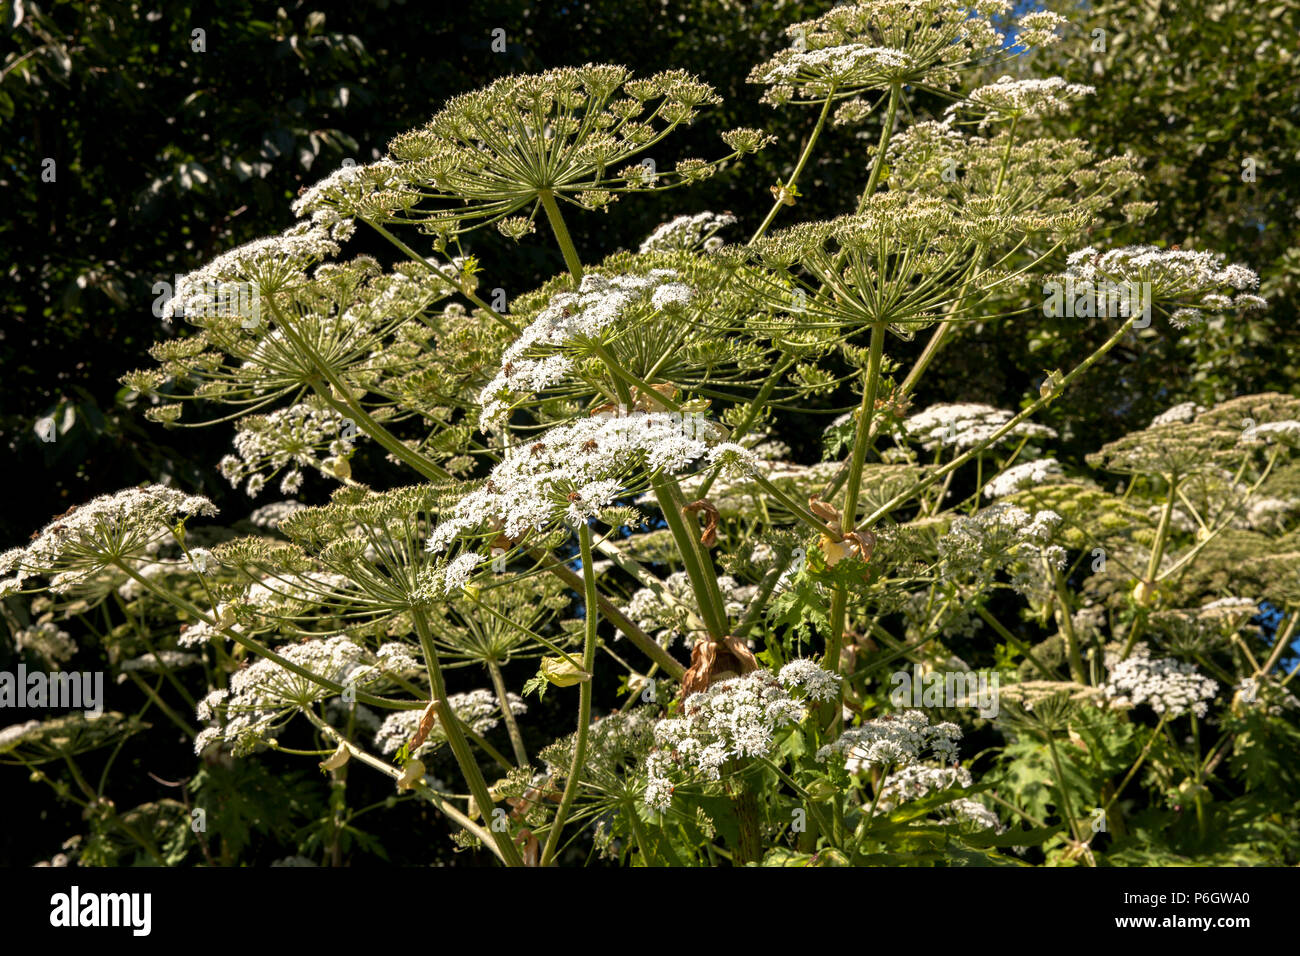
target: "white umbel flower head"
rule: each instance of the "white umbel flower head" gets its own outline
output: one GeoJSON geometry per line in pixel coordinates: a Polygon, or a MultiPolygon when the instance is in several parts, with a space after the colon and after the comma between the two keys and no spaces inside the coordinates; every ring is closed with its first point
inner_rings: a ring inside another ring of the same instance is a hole
{"type": "Polygon", "coordinates": [[[156,484],[146,487],[129,489],[99,497],[60,516],[35,535],[28,546],[0,554],[0,575],[13,574],[18,584],[31,575],[60,576],[59,590],[64,590],[76,584],[79,579],[115,561],[135,562],[156,552],[180,516],[216,514],[217,508],[206,498],[156,484]]]}
{"type": "Polygon", "coordinates": [[[1129,657],[1121,661],[1115,653],[1105,655],[1110,676],[1103,688],[1105,695],[1118,705],[1126,707],[1148,704],[1157,714],[1166,715],[1171,719],[1190,712],[1201,718],[1207,713],[1208,702],[1217,696],[1219,683],[1200,674],[1193,664],[1169,658],[1152,658],[1148,645],[1140,643],[1135,645],[1129,657]]]}

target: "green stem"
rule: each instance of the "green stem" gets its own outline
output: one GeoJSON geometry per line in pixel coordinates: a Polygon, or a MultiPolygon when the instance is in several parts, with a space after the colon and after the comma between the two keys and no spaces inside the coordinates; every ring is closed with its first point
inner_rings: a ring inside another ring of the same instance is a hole
{"type": "Polygon", "coordinates": [[[1086,686],[1087,682],[1077,637],[1075,633],[1066,591],[1064,578],[1059,569],[1053,569],[1055,596],[1057,604],[1057,623],[1066,644],[1071,676],[1076,683],[1086,686]]]}
{"type": "MultiPolygon", "coordinates": [[[[560,804],[550,829],[540,861],[542,867],[550,866],[556,853],[565,822],[577,795],[585,762],[588,733],[591,717],[593,677],[581,682],[579,689],[579,715],[573,755],[560,804]]],[[[583,523],[579,530],[579,543],[583,574],[585,614],[585,637],[583,659],[583,668],[589,675],[593,674],[597,641],[598,607],[591,541],[590,525],[583,523]]]]}
{"type": "Polygon", "coordinates": [[[877,322],[872,326],[869,361],[851,458],[843,512],[842,530],[846,532],[855,530],[857,523],[857,510],[866,455],[870,443],[869,434],[874,417],[875,405],[879,390],[879,383],[886,327],[884,322],[877,322]]]}
{"type": "MultiPolygon", "coordinates": [[[[447,698],[446,688],[439,659],[426,616],[421,608],[413,608],[412,615],[425,660],[434,706],[444,733],[480,815],[485,821],[491,817],[493,802],[483,776],[447,698]]],[[[497,848],[499,857],[509,866],[522,867],[524,863],[508,832],[492,829],[490,836],[497,848]]]]}
{"type": "MultiPolygon", "coordinates": [[[[833,85],[828,93],[815,126],[801,154],[793,171],[783,187],[783,193],[791,190],[799,178],[824,127],[833,99],[835,91],[833,85]]],[[[751,245],[763,235],[785,203],[778,197],[764,220],[749,241],[751,245]]]]}
{"type": "Polygon", "coordinates": [[[306,340],[302,338],[287,320],[272,296],[268,299],[278,325],[288,339],[311,360],[326,383],[330,385],[333,391],[312,383],[315,390],[335,411],[340,411],[340,406],[356,418],[358,426],[389,452],[431,480],[448,480],[452,477],[443,469],[408,447],[375,420],[353,397],[350,387],[343,381],[306,340]]]}
{"type": "MultiPolygon", "coordinates": [[[[841,528],[846,533],[855,530],[862,477],[878,392],[886,326],[884,322],[878,321],[872,325],[868,366],[850,463],[841,528]]],[[[831,602],[828,640],[823,666],[838,675],[840,668],[840,653],[847,621],[847,595],[843,587],[837,588],[831,602]]],[[[831,719],[838,719],[840,711],[837,705],[831,719]]],[[[887,122],[892,122],[893,104],[891,99],[891,115],[887,122]]]]}
{"type": "Polygon", "coordinates": [[[676,543],[700,608],[701,616],[713,639],[720,640],[727,635],[728,623],[712,563],[698,541],[698,530],[691,530],[683,515],[684,502],[679,488],[671,476],[657,475],[651,481],[661,510],[676,543]]]}
{"type": "Polygon", "coordinates": [[[557,242],[561,250],[568,269],[576,284],[580,282],[583,276],[583,267],[552,191],[543,189],[538,194],[557,242]]]}
{"type": "Polygon", "coordinates": [[[890,97],[885,118],[883,122],[881,134],[869,179],[857,206],[857,213],[861,213],[869,198],[875,193],[885,165],[885,156],[894,126],[901,97],[901,87],[893,84],[890,90],[890,97]]]}
{"type": "Polygon", "coordinates": [[[1050,754],[1055,771],[1058,787],[1060,791],[1064,813],[1069,824],[1069,828],[1076,842],[1082,843],[1066,786],[1065,778],[1053,736],[1049,733],[1047,740],[1050,754]]]}
{"type": "Polygon", "coordinates": [[[488,660],[486,664],[501,708],[503,717],[518,767],[525,767],[529,765],[529,761],[520,730],[509,704],[508,694],[499,664],[493,660],[488,660]]]}
{"type": "MultiPolygon", "coordinates": [[[[603,595],[597,594],[597,603],[601,614],[655,663],[659,665],[672,679],[680,680],[686,669],[652,638],[633,623],[611,602],[603,595]]],[[[584,590],[583,579],[564,564],[552,563],[546,569],[576,591],[584,590]]],[[[545,560],[545,556],[537,552],[530,552],[534,558],[545,560]]]]}
{"type": "Polygon", "coordinates": [[[1164,727],[1166,720],[1166,715],[1162,715],[1137,760],[1130,769],[1119,786],[1102,809],[1104,815],[1117,800],[1138,770],[1149,753],[1152,746],[1164,727]]]}
{"type": "Polygon", "coordinates": [[[1145,618],[1142,612],[1153,596],[1150,590],[1155,586],[1156,577],[1169,535],[1172,513],[1176,499],[1178,484],[1177,477],[1171,474],[1165,477],[1169,485],[1169,489],[1158,527],[1155,541],[1150,554],[1145,577],[1141,583],[1144,588],[1143,599],[1139,604],[1139,614],[1135,619],[1131,627],[1121,655],[1121,661],[1128,657],[1136,643],[1145,618]]]}

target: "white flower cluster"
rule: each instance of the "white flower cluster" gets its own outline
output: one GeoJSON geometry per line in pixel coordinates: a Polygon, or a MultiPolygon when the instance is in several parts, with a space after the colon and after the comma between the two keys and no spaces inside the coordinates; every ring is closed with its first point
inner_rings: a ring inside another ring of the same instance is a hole
{"type": "Polygon", "coordinates": [[[891,167],[900,168],[908,164],[932,162],[938,160],[965,157],[971,139],[962,131],[954,127],[955,116],[949,115],[943,121],[925,120],[912,124],[892,136],[887,148],[887,158],[891,167]]]}
{"type": "Polygon", "coordinates": [[[1199,608],[1198,614],[1203,617],[1233,617],[1241,615],[1252,617],[1259,613],[1259,602],[1253,599],[1238,597],[1226,597],[1207,603],[1199,608]]]}
{"type": "Polygon", "coordinates": [[[970,771],[960,766],[935,766],[919,763],[911,763],[891,771],[882,783],[877,808],[877,814],[885,813],[904,803],[922,798],[932,793],[955,787],[965,788],[973,785],[970,771]]]}
{"type": "MultiPolygon", "coordinates": [[[[769,86],[762,101],[777,106],[790,102],[816,103],[827,97],[844,98],[871,89],[885,89],[893,83],[944,89],[956,84],[960,70],[977,68],[985,59],[1006,57],[1003,34],[997,29],[1010,11],[1009,0],[867,0],[863,2],[837,4],[818,17],[791,25],[785,30],[793,44],[752,69],[747,81],[769,86]]],[[[1051,31],[1041,17],[1029,20],[1021,33],[1022,44],[1038,37],[1047,38],[1051,31]]]]}
{"type": "Polygon", "coordinates": [[[268,530],[276,530],[281,520],[296,512],[309,506],[298,501],[288,500],[268,504],[253,511],[249,516],[248,520],[256,527],[268,530]]]}
{"type": "Polygon", "coordinates": [[[1218,682],[1200,674],[1192,664],[1170,658],[1152,658],[1147,644],[1139,643],[1133,648],[1129,658],[1120,661],[1117,653],[1111,652],[1105,656],[1109,677],[1103,688],[1105,696],[1119,706],[1132,707],[1147,703],[1157,714],[1168,715],[1171,719],[1190,712],[1201,718],[1207,713],[1208,702],[1217,696],[1218,682]]]}
{"type": "Polygon", "coordinates": [[[656,747],[647,757],[648,780],[644,800],[653,809],[667,810],[671,803],[675,770],[699,774],[710,780],[719,780],[724,766],[735,759],[767,756],[771,751],[775,732],[802,719],[805,712],[802,700],[790,694],[789,687],[801,685],[823,693],[833,675],[814,677],[804,665],[776,677],[763,670],[739,677],[723,680],[687,697],[679,717],[659,721],[654,728],[656,747]]]}
{"type": "MultiPolygon", "coordinates": [[[[260,658],[248,666],[232,673],[229,688],[211,691],[197,706],[196,717],[207,723],[224,717],[222,726],[208,726],[195,739],[195,752],[200,753],[218,741],[233,743],[236,753],[247,752],[276,727],[287,720],[298,708],[333,696],[329,690],[267,658],[260,658]]],[[[321,678],[343,685],[358,686],[378,678],[378,668],[368,661],[364,648],[342,635],[283,647],[278,651],[282,657],[321,678]]]]}
{"type": "Polygon", "coordinates": [[[992,499],[1001,498],[1023,489],[1036,486],[1063,475],[1059,462],[1054,458],[1046,458],[1013,466],[1000,474],[986,484],[984,491],[985,497],[992,499]]]}
{"type": "Polygon", "coordinates": [[[778,682],[787,687],[802,687],[808,699],[821,702],[827,702],[839,698],[842,679],[839,675],[825,669],[811,659],[796,659],[782,667],[778,674],[778,682]]]}
{"type": "MultiPolygon", "coordinates": [[[[654,743],[654,729],[658,719],[650,713],[650,708],[638,707],[627,713],[614,712],[591,722],[588,732],[586,754],[584,760],[583,775],[587,778],[607,779],[623,777],[654,743]]],[[[569,734],[538,753],[550,776],[564,778],[569,772],[572,764],[577,734],[569,734]]]]}
{"type": "Polygon", "coordinates": [[[956,759],[958,742],[962,735],[960,728],[949,722],[931,724],[927,715],[918,710],[909,710],[865,721],[862,725],[846,729],[837,740],[819,749],[815,758],[822,763],[833,755],[845,757],[847,771],[854,773],[871,768],[890,768],[894,770],[914,764],[928,754],[941,763],[951,763],[956,759]]]}
{"type": "MultiPolygon", "coordinates": [[[[482,735],[494,729],[500,721],[500,708],[498,699],[492,691],[485,689],[451,695],[446,699],[454,714],[476,733],[482,735]]],[[[416,733],[422,717],[421,710],[394,711],[385,718],[375,736],[375,747],[383,754],[392,755],[416,733]]],[[[433,727],[424,741],[411,756],[418,757],[442,745],[447,740],[439,721],[435,719],[433,727]]],[[[512,714],[519,715],[526,712],[527,706],[519,696],[509,692],[507,698],[512,714]]]]}
{"type": "Polygon", "coordinates": [[[788,98],[787,88],[794,89],[805,98],[825,95],[832,88],[865,88],[885,82],[914,68],[914,59],[902,50],[852,43],[810,50],[787,50],[752,72],[748,81],[777,87],[777,92],[766,95],[762,101],[778,105],[788,98]]]}
{"type": "Polygon", "coordinates": [[[428,549],[434,552],[444,551],[456,537],[485,523],[502,522],[502,534],[516,540],[532,529],[540,531],[560,517],[576,527],[610,505],[624,492],[625,478],[642,469],[652,472],[678,472],[706,454],[723,436],[722,428],[702,417],[677,413],[624,411],[602,413],[551,428],[532,443],[512,446],[492,471],[483,486],[461,498],[429,536],[428,549]]]}
{"type": "MultiPolygon", "coordinates": [[[[242,299],[239,304],[260,309],[260,296],[280,289],[301,277],[308,267],[338,253],[339,243],[350,237],[355,228],[352,220],[340,219],[331,222],[302,222],[277,235],[252,241],[220,255],[200,269],[181,277],[170,299],[163,303],[160,317],[168,324],[179,313],[191,318],[236,317],[229,312],[230,293],[234,284],[245,283],[251,300],[242,299]]],[[[238,315],[244,322],[251,317],[245,310],[238,315]]],[[[260,314],[252,317],[260,321],[260,314]]]]}
{"type": "Polygon", "coordinates": [[[1018,44],[1034,47],[1045,47],[1058,43],[1061,38],[1057,32],[1058,28],[1069,24],[1067,19],[1051,11],[1038,10],[1026,13],[1019,20],[1016,38],[1018,44]]]}
{"type": "Polygon", "coordinates": [[[945,565],[947,577],[963,572],[984,580],[1001,568],[1012,568],[1011,585],[1017,592],[1031,597],[1040,596],[1045,588],[1050,588],[1055,570],[1063,568],[1068,554],[1061,546],[1050,543],[1054,531],[1063,519],[1056,512],[1045,510],[1034,513],[1007,503],[997,503],[971,516],[958,516],[937,545],[945,565]]]}
{"type": "Polygon", "coordinates": [[[678,273],[670,269],[655,269],[644,275],[626,274],[610,277],[589,274],[584,276],[577,291],[557,293],[521,333],[518,339],[503,353],[501,370],[479,395],[482,422],[489,425],[501,423],[509,412],[511,396],[522,393],[533,395],[564,379],[574,368],[574,358],[557,352],[567,345],[584,340],[595,339],[625,316],[631,308],[648,300],[654,311],[668,311],[684,306],[695,294],[688,285],[677,281],[678,273]]]}
{"type": "Polygon", "coordinates": [[[13,573],[13,578],[0,582],[0,586],[19,586],[31,575],[60,573],[58,582],[51,582],[51,590],[66,590],[113,559],[131,561],[157,551],[177,515],[214,515],[218,509],[206,498],[157,484],[101,496],[72,509],[49,524],[25,547],[13,549],[0,555],[0,575],[13,573]]]}
{"type": "MultiPolygon", "coordinates": [[[[676,638],[690,635],[690,612],[698,615],[699,611],[689,577],[685,571],[678,571],[671,574],[660,582],[660,588],[640,588],[632,594],[622,612],[643,630],[651,634],[665,648],[670,647],[676,638]]],[[[731,575],[720,575],[717,580],[728,619],[738,619],[744,616],[757,591],[757,586],[740,584],[731,575]]],[[[697,626],[702,627],[702,622],[697,620],[697,626]]]]}
{"type": "MultiPolygon", "coordinates": [[[[968,104],[984,114],[979,124],[982,129],[992,122],[1066,113],[1072,102],[1097,92],[1094,87],[1082,84],[1068,83],[1060,77],[1018,80],[1005,74],[994,83],[976,89],[968,95],[968,104]]],[[[962,108],[963,104],[955,104],[947,109],[950,114],[962,108]]]]}
{"type": "Polygon", "coordinates": [[[990,829],[1000,832],[1004,829],[1001,825],[996,813],[976,801],[966,798],[958,798],[942,808],[951,812],[955,820],[972,823],[979,829],[990,829]]]}
{"type": "MultiPolygon", "coordinates": [[[[1252,498],[1240,523],[1253,530],[1284,532],[1290,516],[1300,508],[1300,499],[1263,496],[1252,498]]],[[[1234,527],[1239,523],[1234,521],[1234,527]]]]}
{"type": "Polygon", "coordinates": [[[399,192],[414,192],[401,174],[402,166],[386,157],[376,162],[363,165],[345,164],[302,192],[292,204],[292,211],[299,217],[310,215],[313,222],[327,228],[348,220],[339,207],[355,203],[380,190],[391,190],[399,192]]]}
{"type": "Polygon", "coordinates": [[[126,673],[134,671],[153,673],[179,669],[200,663],[203,659],[198,655],[175,650],[163,650],[156,652],[151,652],[125,661],[119,666],[122,673],[118,679],[119,683],[126,681],[126,673]]]}
{"type": "Polygon", "coordinates": [[[301,488],[303,480],[302,467],[312,467],[331,478],[339,476],[318,457],[326,453],[337,458],[348,457],[353,451],[353,438],[359,433],[354,424],[333,409],[307,404],[297,404],[266,415],[250,416],[240,422],[234,441],[238,456],[226,455],[219,464],[220,473],[235,487],[247,478],[245,489],[249,497],[256,497],[265,485],[267,478],[287,468],[279,486],[282,494],[294,494],[301,488]]]}
{"type": "Polygon", "coordinates": [[[1201,412],[1205,411],[1205,407],[1195,402],[1190,401],[1173,406],[1151,420],[1149,428],[1169,424],[1187,423],[1194,420],[1201,412]]]}
{"type": "MultiPolygon", "coordinates": [[[[909,417],[902,424],[908,435],[921,443],[924,450],[933,451],[940,447],[949,447],[962,452],[989,439],[1015,417],[1011,412],[980,403],[941,403],[929,407],[909,417]]],[[[1049,427],[1029,422],[1022,422],[1001,438],[998,443],[1021,437],[1042,438],[1055,438],[1057,433],[1049,427]]]]}
{"type": "MultiPolygon", "coordinates": [[[[876,815],[886,814],[904,803],[922,798],[930,794],[956,787],[963,788],[973,785],[970,771],[960,766],[936,766],[914,763],[890,772],[883,782],[876,808],[876,815]]],[[[943,816],[942,823],[969,822],[980,828],[1001,831],[1001,823],[995,813],[975,800],[959,797],[937,808],[936,812],[943,816]]]]}
{"type": "Polygon", "coordinates": [[[51,669],[58,670],[61,662],[66,662],[74,656],[78,648],[68,632],[60,629],[51,622],[43,622],[28,627],[19,629],[13,633],[15,649],[20,652],[31,651],[41,657],[51,669]]]}
{"type": "Polygon", "coordinates": [[[640,244],[639,253],[691,250],[702,244],[705,252],[713,252],[724,244],[715,233],[737,221],[735,216],[728,214],[717,214],[706,211],[693,215],[681,215],[659,226],[640,244]]]}
{"type": "Polygon", "coordinates": [[[1266,299],[1246,291],[1258,288],[1259,278],[1254,271],[1241,264],[1225,264],[1225,257],[1219,253],[1161,248],[1148,245],[1122,247],[1102,252],[1093,247],[1086,247],[1068,255],[1065,277],[1073,282],[1076,294],[1087,294],[1090,286],[1098,298],[1105,294],[1102,290],[1123,283],[1150,283],[1150,296],[1161,302],[1200,296],[1200,301],[1194,306],[1185,305],[1172,311],[1169,322],[1180,328],[1201,320],[1206,312],[1220,312],[1230,309],[1252,310],[1267,307],[1266,299]],[[1237,291],[1235,299],[1221,293],[1224,288],[1237,291]]]}
{"type": "Polygon", "coordinates": [[[1300,447],[1300,421],[1292,420],[1282,420],[1255,425],[1242,435],[1241,441],[1257,443],[1262,442],[1271,444],[1275,440],[1290,447],[1300,447]]]}

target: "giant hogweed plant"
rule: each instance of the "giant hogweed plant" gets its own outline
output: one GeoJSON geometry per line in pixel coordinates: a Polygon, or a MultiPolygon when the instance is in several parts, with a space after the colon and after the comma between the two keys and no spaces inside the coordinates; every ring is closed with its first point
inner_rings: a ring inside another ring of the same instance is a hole
{"type": "Polygon", "coordinates": [[[0,731],[0,755],[86,808],[93,832],[82,861],[217,859],[176,800],[118,812],[76,762],[93,748],[117,753],[150,713],[181,730],[207,762],[254,761],[267,750],[299,755],[329,776],[329,825],[299,844],[303,855],[338,863],[354,826],[346,775],[372,771],[446,818],[458,848],[515,867],[599,860],[634,865],[1103,864],[1296,860],[1294,662],[1284,660],[1298,618],[1300,398],[1258,394],[1209,409],[1180,405],[1079,463],[1058,462],[1038,413],[1157,315],[1161,334],[1187,334],[1261,306],[1253,273],[1210,252],[1104,245],[1108,223],[1146,216],[1136,157],[1097,157],[1085,142],[1043,137],[1037,121],[1092,91],[1060,80],[1001,75],[1025,47],[1052,45],[1063,20],[1035,11],[1000,33],[1011,4],[995,0],[880,0],[843,6],[789,28],[790,45],[751,73],[775,109],[808,109],[812,129],[748,241],[726,242],[731,215],[680,214],[630,250],[593,263],[571,241],[565,217],[686,187],[770,143],[758,129],[724,132],[724,153],[662,169],[641,160],[719,99],[707,83],[678,71],[644,77],[604,64],[510,77],[451,101],[424,127],[398,137],[380,162],[342,168],[297,198],[298,225],[223,255],[182,281],[165,313],[191,326],[152,348],[158,366],[124,377],[168,428],[235,423],[234,449],[219,471],[254,498],[274,481],[285,500],[260,507],[238,532],[210,524],[211,502],[162,485],[124,490],[72,509],[0,559],[17,648],[58,669],[87,641],[146,696],[141,714],[65,715],[0,731]],[[959,323],[1032,323],[1044,282],[1068,280],[1078,321],[1108,326],[1111,337],[1076,368],[1049,371],[1016,412],[963,401],[913,410],[912,396],[959,323]],[[798,185],[827,124],[854,124],[879,111],[879,140],[866,152],[862,188],[834,221],[796,223],[798,185]],[[491,226],[520,242],[549,232],[566,270],[502,311],[483,294],[510,266],[474,257],[475,232],[491,226]],[[850,407],[826,426],[822,462],[794,462],[781,438],[784,412],[848,395],[850,407]],[[398,265],[342,254],[357,228],[391,242],[398,265]],[[995,701],[952,695],[954,673],[994,679],[995,701]],[[295,501],[307,472],[338,485],[325,505],[295,501]],[[407,473],[403,484],[361,470],[365,445],[407,473]],[[1109,287],[1144,283],[1148,308],[1113,308],[1109,287]],[[565,726],[528,727],[538,699],[564,708],[565,726]],[[928,119],[912,111],[918,91],[952,104],[928,119]],[[891,354],[921,333],[926,339],[910,369],[891,354]],[[252,293],[256,314],[228,309],[230,286],[252,293]],[[919,681],[916,694],[895,695],[900,674],[919,681]]]}

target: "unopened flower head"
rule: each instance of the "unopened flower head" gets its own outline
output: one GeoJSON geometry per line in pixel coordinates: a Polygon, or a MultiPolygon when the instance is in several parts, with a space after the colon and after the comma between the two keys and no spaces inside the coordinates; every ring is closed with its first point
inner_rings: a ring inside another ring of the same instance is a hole
{"type": "MultiPolygon", "coordinates": [[[[499,222],[525,209],[531,222],[543,196],[594,208],[607,204],[617,192],[666,186],[710,175],[713,165],[685,159],[673,170],[654,170],[636,164],[615,175],[609,171],[662,141],[677,126],[693,122],[700,108],[721,101],[709,85],[682,71],[667,71],[637,80],[622,66],[591,64],[582,67],[553,69],[540,74],[503,77],[485,88],[453,98],[424,128],[400,135],[390,143],[390,155],[397,163],[396,180],[405,186],[386,190],[405,200],[414,190],[416,200],[386,211],[377,209],[373,198],[367,210],[392,221],[423,222],[433,231],[450,234],[483,222],[499,222]]],[[[517,235],[524,231],[516,224],[508,228],[517,235]]]]}

